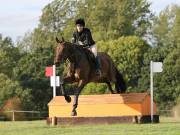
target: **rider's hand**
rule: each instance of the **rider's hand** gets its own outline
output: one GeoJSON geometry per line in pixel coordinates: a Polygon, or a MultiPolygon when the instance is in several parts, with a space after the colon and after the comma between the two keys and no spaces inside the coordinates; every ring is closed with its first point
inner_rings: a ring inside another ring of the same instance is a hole
{"type": "Polygon", "coordinates": [[[78,41],[79,46],[80,45],[85,45],[80,41],[78,41]]]}

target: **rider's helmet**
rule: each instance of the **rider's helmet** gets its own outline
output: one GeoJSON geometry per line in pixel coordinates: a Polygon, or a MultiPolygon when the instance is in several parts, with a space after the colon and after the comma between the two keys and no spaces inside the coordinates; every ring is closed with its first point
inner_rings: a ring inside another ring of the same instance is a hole
{"type": "Polygon", "coordinates": [[[78,25],[78,24],[84,26],[85,26],[85,22],[84,19],[80,18],[76,20],[75,19],[75,24],[78,25]]]}

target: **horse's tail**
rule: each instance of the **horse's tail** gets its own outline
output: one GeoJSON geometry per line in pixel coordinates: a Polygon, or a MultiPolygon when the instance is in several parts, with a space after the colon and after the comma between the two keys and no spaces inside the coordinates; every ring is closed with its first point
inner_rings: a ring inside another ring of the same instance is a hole
{"type": "Polygon", "coordinates": [[[123,78],[122,73],[121,75],[117,69],[116,67],[116,80],[115,87],[117,92],[120,93],[124,93],[125,92],[127,88],[125,80],[123,78]]]}

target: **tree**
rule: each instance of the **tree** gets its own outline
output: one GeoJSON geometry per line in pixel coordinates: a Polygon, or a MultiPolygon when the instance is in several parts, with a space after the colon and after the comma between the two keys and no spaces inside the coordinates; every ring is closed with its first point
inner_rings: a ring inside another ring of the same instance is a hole
{"type": "Polygon", "coordinates": [[[141,37],[145,35],[148,29],[151,24],[150,22],[152,15],[149,9],[150,5],[146,0],[126,1],[128,0],[116,0],[112,1],[106,0],[77,0],[79,1],[73,0],[69,1],[61,0],[55,0],[49,4],[43,9],[43,13],[40,19],[40,23],[38,27],[41,31],[45,32],[52,32],[58,35],[64,35],[68,41],[71,37],[74,29],[74,20],[81,17],[85,19],[87,23],[87,27],[91,28],[93,32],[96,41],[113,39],[117,39],[121,36],[126,36],[134,34],[141,37]]]}
{"type": "Polygon", "coordinates": [[[164,70],[162,76],[160,76],[156,79],[158,79],[161,81],[157,81],[156,83],[157,88],[155,89],[157,93],[156,95],[158,100],[158,102],[162,104],[162,105],[160,106],[165,107],[168,109],[172,107],[176,104],[178,103],[178,99],[180,98],[180,63],[180,48],[176,49],[175,49],[170,53],[168,55],[164,61],[163,63],[164,65],[164,70]]]}
{"type": "Polygon", "coordinates": [[[149,77],[150,79],[150,62],[151,60],[156,61],[163,61],[163,72],[158,74],[155,74],[154,77],[154,90],[155,100],[158,104],[158,109],[169,109],[179,102],[180,88],[179,84],[180,84],[179,74],[180,75],[179,69],[180,61],[180,57],[179,53],[180,49],[175,49],[164,58],[161,54],[160,48],[156,47],[153,48],[150,48],[148,52],[144,56],[145,60],[144,61],[144,67],[141,68],[141,77],[139,78],[138,85],[138,89],[143,90],[149,90],[150,84],[149,77]]]}
{"type": "Polygon", "coordinates": [[[175,48],[177,48],[179,46],[180,40],[178,35],[180,30],[180,24],[179,26],[180,18],[180,7],[176,5],[170,5],[172,6],[168,6],[165,10],[161,12],[159,16],[155,18],[153,28],[153,32],[154,40],[156,40],[156,45],[162,47],[163,47],[165,53],[164,56],[165,56],[175,48]]]}
{"type": "Polygon", "coordinates": [[[11,62],[9,57],[8,57],[6,52],[1,49],[0,50],[0,66],[1,64],[0,69],[1,73],[9,74],[9,68],[11,68],[12,69],[11,65],[12,67],[11,62]]]}
{"type": "Polygon", "coordinates": [[[148,89],[149,87],[149,70],[150,72],[149,65],[151,60],[155,61],[159,61],[163,62],[163,72],[159,75],[155,75],[154,80],[154,90],[155,98],[158,104],[160,110],[161,109],[169,109],[179,102],[180,88],[179,84],[180,84],[179,76],[180,54],[179,56],[180,48],[180,41],[178,36],[176,35],[179,33],[180,29],[180,7],[176,5],[173,5],[168,7],[163,11],[160,14],[154,21],[153,30],[153,34],[156,45],[155,43],[144,56],[144,67],[141,68],[141,77],[139,80],[139,84],[138,82],[139,89],[148,89]]]}
{"type": "Polygon", "coordinates": [[[19,82],[23,89],[29,89],[31,90],[30,95],[32,97],[31,104],[33,104],[32,108],[30,109],[39,110],[46,110],[47,108],[47,104],[51,98],[52,96],[52,91],[49,85],[49,78],[46,78],[45,75],[45,67],[48,65],[52,65],[53,61],[52,57],[44,54],[49,54],[49,50],[45,50],[45,49],[41,52],[35,52],[31,54],[27,54],[22,57],[17,64],[17,66],[18,67],[14,68],[14,76],[19,82]],[[42,55],[41,56],[41,57],[38,56],[42,55]],[[40,59],[43,58],[45,59],[40,59]],[[46,55],[46,59],[45,57],[46,55]]]}
{"type": "Polygon", "coordinates": [[[17,81],[14,81],[8,78],[9,77],[4,74],[0,73],[0,89],[1,87],[0,92],[0,106],[2,106],[6,100],[7,100],[14,97],[19,97],[23,103],[24,107],[28,105],[29,105],[29,101],[31,97],[30,94],[29,96],[30,90],[28,89],[24,89],[24,91],[17,81]]]}
{"type": "Polygon", "coordinates": [[[3,38],[1,34],[0,36],[0,72],[5,74],[9,76],[10,77],[14,76],[12,75],[13,71],[12,73],[14,67],[15,67],[17,62],[21,56],[20,57],[20,53],[17,47],[16,48],[12,42],[11,38],[7,37],[3,38]]]}
{"type": "Polygon", "coordinates": [[[93,33],[96,40],[103,40],[116,39],[120,37],[121,36],[126,36],[136,34],[134,35],[143,36],[147,33],[146,32],[147,29],[150,25],[150,20],[152,16],[149,9],[150,5],[146,0],[126,1],[128,0],[116,0],[112,1],[106,0],[80,0],[77,5],[77,13],[76,18],[81,17],[85,18],[89,27],[92,28],[93,33]]]}
{"type": "Polygon", "coordinates": [[[51,32],[62,32],[62,31],[66,24],[66,21],[73,16],[76,9],[76,0],[66,1],[68,0],[54,0],[54,1],[47,5],[46,5],[42,11],[43,13],[41,17],[40,16],[40,21],[39,28],[43,30],[47,30],[51,32]]]}

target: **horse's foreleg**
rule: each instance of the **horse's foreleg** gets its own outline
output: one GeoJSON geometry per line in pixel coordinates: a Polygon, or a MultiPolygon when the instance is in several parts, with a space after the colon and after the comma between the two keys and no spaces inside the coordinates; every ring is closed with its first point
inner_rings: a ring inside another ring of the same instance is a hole
{"type": "Polygon", "coordinates": [[[63,83],[73,83],[75,79],[74,76],[65,76],[63,79],[63,83]]]}
{"type": "Polygon", "coordinates": [[[66,102],[70,103],[71,101],[71,97],[70,96],[66,94],[65,90],[64,86],[65,88],[64,84],[61,84],[61,88],[60,86],[62,94],[64,97],[66,101],[66,102]]]}
{"type": "Polygon", "coordinates": [[[72,83],[74,80],[72,76],[67,76],[63,78],[63,81],[61,87],[62,96],[63,94],[65,99],[69,104],[71,101],[71,97],[65,93],[65,89],[64,86],[65,88],[64,84],[67,83],[72,83]]]}
{"type": "Polygon", "coordinates": [[[78,87],[75,92],[74,97],[73,109],[72,110],[71,116],[76,116],[77,114],[76,109],[78,105],[78,99],[79,95],[81,92],[81,91],[87,83],[88,82],[84,80],[80,80],[78,84],[78,87]]]}

